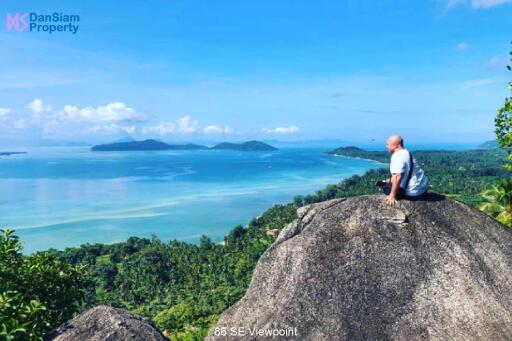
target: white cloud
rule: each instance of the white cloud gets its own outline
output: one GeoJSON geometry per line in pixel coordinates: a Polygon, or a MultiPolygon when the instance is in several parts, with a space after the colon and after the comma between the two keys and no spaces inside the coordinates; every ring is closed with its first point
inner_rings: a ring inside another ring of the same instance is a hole
{"type": "Polygon", "coordinates": [[[11,109],[7,108],[0,108],[0,120],[4,120],[8,117],[5,116],[11,111],[11,109]]]}
{"type": "Polygon", "coordinates": [[[490,59],[486,66],[486,68],[491,69],[501,68],[505,68],[509,63],[509,58],[505,57],[501,57],[495,56],[491,58],[490,59]]]}
{"type": "Polygon", "coordinates": [[[191,133],[195,131],[198,124],[197,120],[193,120],[191,116],[185,116],[180,118],[175,122],[177,122],[177,126],[180,132],[191,133]]]}
{"type": "Polygon", "coordinates": [[[469,45],[468,44],[464,42],[459,42],[461,43],[456,44],[455,49],[457,51],[461,51],[459,52],[466,51],[469,47],[469,45]]]}
{"type": "Polygon", "coordinates": [[[465,0],[446,0],[446,8],[449,9],[456,6],[457,5],[461,3],[465,3],[467,1],[465,0]]]}
{"type": "Polygon", "coordinates": [[[294,125],[291,125],[287,127],[279,127],[272,129],[267,128],[263,128],[262,131],[266,133],[278,133],[282,134],[293,133],[300,131],[298,127],[294,125]]]}
{"type": "Polygon", "coordinates": [[[496,83],[497,79],[495,78],[481,78],[483,79],[478,79],[470,80],[462,82],[459,83],[459,88],[462,90],[468,90],[470,89],[482,87],[496,83]]]}
{"type": "Polygon", "coordinates": [[[180,133],[192,133],[197,131],[198,127],[198,121],[193,119],[189,115],[179,118],[174,122],[165,121],[152,126],[143,127],[142,132],[145,134],[154,134],[165,135],[176,132],[180,133]]]}
{"type": "Polygon", "coordinates": [[[166,135],[171,133],[175,131],[175,124],[171,122],[161,122],[160,124],[153,126],[143,128],[142,131],[145,134],[152,133],[156,133],[160,135],[166,135]]]}
{"type": "Polygon", "coordinates": [[[61,114],[65,119],[72,120],[79,120],[94,122],[116,122],[139,121],[143,121],[146,119],[145,115],[137,112],[132,108],[121,102],[113,102],[107,104],[104,106],[99,106],[95,108],[90,106],[81,109],[75,106],[70,105],[66,105],[61,112],[61,114]]]}
{"type": "Polygon", "coordinates": [[[133,126],[128,126],[130,127],[123,126],[125,127],[121,127],[122,130],[129,134],[133,134],[135,132],[136,128],[133,126]]]}
{"type": "Polygon", "coordinates": [[[235,131],[229,126],[210,125],[200,128],[197,120],[194,120],[191,116],[187,115],[180,118],[173,122],[165,121],[167,122],[161,122],[155,125],[143,127],[141,131],[144,134],[154,134],[165,135],[173,133],[192,133],[201,131],[206,134],[225,133],[232,133],[235,131]]]}
{"type": "Polygon", "coordinates": [[[228,126],[226,126],[223,128],[216,125],[210,125],[203,128],[203,130],[204,133],[230,133],[234,131],[228,126]]]}
{"type": "Polygon", "coordinates": [[[36,114],[40,114],[44,113],[51,112],[52,108],[48,105],[45,105],[41,99],[37,98],[34,99],[34,100],[27,104],[26,108],[36,114]]]}
{"type": "Polygon", "coordinates": [[[471,3],[471,4],[474,9],[485,8],[495,7],[496,6],[511,2],[511,0],[472,0],[471,3]]]}
{"type": "Polygon", "coordinates": [[[133,126],[125,126],[119,125],[115,123],[113,123],[109,125],[96,126],[91,129],[91,131],[96,133],[101,132],[113,133],[114,132],[124,132],[130,134],[131,134],[135,133],[136,129],[136,127],[132,125],[133,126]]]}
{"type": "Polygon", "coordinates": [[[460,4],[470,5],[474,10],[481,9],[489,8],[493,7],[512,2],[512,0],[446,0],[446,9],[450,9],[460,4]]]}

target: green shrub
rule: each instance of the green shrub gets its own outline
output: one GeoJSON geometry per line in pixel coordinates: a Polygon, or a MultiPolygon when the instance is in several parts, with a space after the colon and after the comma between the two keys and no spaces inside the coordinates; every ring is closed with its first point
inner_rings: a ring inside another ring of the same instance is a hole
{"type": "Polygon", "coordinates": [[[15,340],[41,340],[43,335],[69,319],[82,309],[85,299],[85,287],[91,284],[84,266],[74,266],[58,260],[52,255],[46,252],[42,252],[29,256],[22,256],[21,251],[22,247],[18,237],[14,235],[14,230],[1,230],[0,239],[0,339],[15,340]]]}

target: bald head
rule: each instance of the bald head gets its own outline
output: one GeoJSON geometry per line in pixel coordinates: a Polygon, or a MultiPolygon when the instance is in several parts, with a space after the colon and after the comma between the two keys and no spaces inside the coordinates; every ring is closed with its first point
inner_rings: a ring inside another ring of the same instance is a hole
{"type": "Polygon", "coordinates": [[[392,135],[394,136],[390,136],[387,140],[386,146],[389,152],[392,153],[399,149],[403,148],[403,140],[401,136],[399,135],[392,135]]]}
{"type": "Polygon", "coordinates": [[[387,142],[394,145],[398,145],[403,146],[403,140],[401,136],[399,135],[393,135],[388,138],[387,142]]]}

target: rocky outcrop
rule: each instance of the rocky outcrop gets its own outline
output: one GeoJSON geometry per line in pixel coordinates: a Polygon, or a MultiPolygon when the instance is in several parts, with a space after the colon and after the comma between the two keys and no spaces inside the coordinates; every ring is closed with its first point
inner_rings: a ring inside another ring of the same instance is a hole
{"type": "Polygon", "coordinates": [[[115,341],[119,340],[128,341],[142,340],[147,341],[155,341],[168,340],[161,333],[146,320],[128,311],[107,306],[97,306],[85,312],[62,325],[45,338],[45,340],[72,341],[80,341],[84,340],[97,341],[104,341],[102,340],[115,341]]]}
{"type": "Polygon", "coordinates": [[[398,206],[391,207],[384,204],[382,196],[364,196],[328,201],[304,207],[298,210],[299,218],[283,229],[274,243],[261,257],[254,272],[250,287],[242,299],[222,314],[218,322],[211,330],[207,340],[247,340],[258,339],[303,340],[512,340],[512,231],[484,214],[461,203],[436,195],[430,195],[422,201],[400,201],[398,206]]]}

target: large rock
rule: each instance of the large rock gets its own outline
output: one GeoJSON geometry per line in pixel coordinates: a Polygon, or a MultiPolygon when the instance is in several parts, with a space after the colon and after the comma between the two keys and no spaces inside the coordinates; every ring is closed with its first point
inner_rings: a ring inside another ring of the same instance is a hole
{"type": "Polygon", "coordinates": [[[254,335],[250,332],[272,333],[276,339],[316,340],[512,340],[512,230],[476,210],[458,202],[436,195],[429,195],[426,199],[417,201],[401,201],[398,206],[391,207],[383,203],[383,196],[365,196],[333,200],[304,207],[298,210],[299,218],[282,230],[275,242],[260,258],[247,293],[242,299],[223,313],[215,327],[211,329],[207,340],[241,339],[245,340],[269,338],[254,335]]]}
{"type": "Polygon", "coordinates": [[[91,341],[115,341],[119,340],[128,341],[142,340],[147,341],[155,341],[168,340],[163,335],[146,320],[128,311],[107,306],[97,306],[87,311],[65,323],[45,338],[45,340],[72,341],[82,341],[86,340],[91,341]]]}

